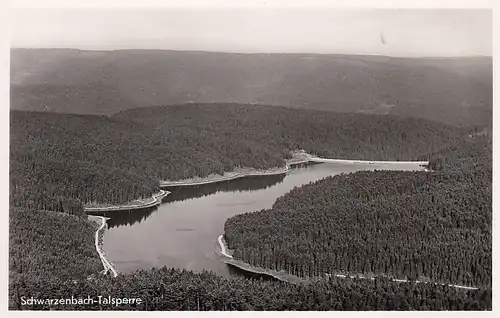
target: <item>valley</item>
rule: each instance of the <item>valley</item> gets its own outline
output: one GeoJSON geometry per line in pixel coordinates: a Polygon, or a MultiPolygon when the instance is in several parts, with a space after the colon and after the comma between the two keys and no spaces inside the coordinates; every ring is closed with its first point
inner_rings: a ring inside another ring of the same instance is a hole
{"type": "Polygon", "coordinates": [[[206,52],[147,50],[90,51],[62,49],[12,49],[9,176],[9,309],[40,310],[492,310],[492,61],[491,57],[418,58],[328,54],[235,54],[206,52]],[[62,298],[72,295],[94,295],[141,298],[144,302],[112,307],[104,305],[54,307],[44,303],[22,306],[22,300],[35,294],[42,299],[62,298]]]}

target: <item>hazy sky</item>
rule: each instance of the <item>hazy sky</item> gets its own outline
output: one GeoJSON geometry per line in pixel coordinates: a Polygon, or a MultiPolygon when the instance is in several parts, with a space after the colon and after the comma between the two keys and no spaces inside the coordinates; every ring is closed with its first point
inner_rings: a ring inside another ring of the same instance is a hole
{"type": "Polygon", "coordinates": [[[442,10],[408,9],[404,10],[316,9],[125,9],[17,9],[11,16],[11,46],[16,47],[59,47],[89,49],[125,49],[129,48],[220,51],[231,52],[299,52],[390,55],[395,56],[441,56],[492,55],[492,14],[490,10],[442,10]],[[381,40],[382,33],[385,44],[381,40]]]}

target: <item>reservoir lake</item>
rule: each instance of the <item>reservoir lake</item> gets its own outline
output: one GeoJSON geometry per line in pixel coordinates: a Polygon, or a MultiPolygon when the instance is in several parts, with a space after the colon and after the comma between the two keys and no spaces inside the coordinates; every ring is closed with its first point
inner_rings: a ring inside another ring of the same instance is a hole
{"type": "Polygon", "coordinates": [[[415,163],[399,164],[386,163],[382,164],[354,163],[320,163],[294,166],[287,174],[268,176],[255,176],[217,183],[195,186],[167,188],[171,193],[164,198],[162,204],[152,208],[137,210],[96,213],[110,218],[107,222],[107,229],[104,235],[103,248],[109,260],[114,263],[118,272],[125,273],[140,269],[163,266],[181,268],[198,272],[207,270],[226,277],[240,274],[238,270],[223,263],[216,251],[219,247],[217,239],[224,231],[224,222],[234,215],[271,208],[278,197],[282,196],[294,188],[330,176],[364,170],[423,170],[424,168],[415,163]]]}

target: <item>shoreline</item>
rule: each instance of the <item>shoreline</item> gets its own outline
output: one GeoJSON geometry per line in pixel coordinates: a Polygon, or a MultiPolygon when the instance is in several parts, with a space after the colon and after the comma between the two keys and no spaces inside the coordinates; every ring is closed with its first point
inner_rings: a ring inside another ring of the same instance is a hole
{"type": "MultiPolygon", "coordinates": [[[[238,172],[234,171],[233,172],[229,172],[225,175],[219,175],[210,177],[195,179],[189,179],[174,181],[160,181],[160,187],[164,188],[167,187],[175,187],[194,186],[229,181],[251,176],[269,176],[274,175],[285,174],[291,170],[290,166],[286,165],[285,167],[281,167],[273,170],[271,169],[264,171],[253,169],[249,169],[249,171],[238,172]]],[[[296,165],[301,163],[292,163],[292,165],[296,165]]]]}
{"type": "Polygon", "coordinates": [[[216,250],[216,254],[221,254],[219,255],[223,257],[222,261],[226,264],[234,266],[242,270],[247,272],[269,276],[281,281],[294,284],[304,282],[306,281],[298,277],[292,275],[286,274],[287,277],[283,277],[285,274],[280,275],[280,273],[270,270],[263,268],[253,266],[242,261],[234,259],[230,253],[226,245],[224,238],[224,234],[221,234],[217,239],[219,244],[220,250],[216,250]]]}
{"type": "Polygon", "coordinates": [[[104,234],[105,229],[104,228],[106,224],[107,218],[100,216],[96,216],[88,215],[89,220],[96,222],[94,218],[99,219],[101,224],[95,233],[95,248],[99,255],[104,268],[104,274],[107,274],[108,270],[112,273],[113,277],[118,277],[118,272],[115,268],[113,264],[108,260],[104,252],[102,247],[101,240],[104,234]]]}
{"type": "MultiPolygon", "coordinates": [[[[281,281],[293,284],[300,283],[307,283],[316,279],[321,279],[321,276],[318,276],[310,278],[303,278],[284,272],[280,272],[270,269],[254,266],[243,261],[234,259],[232,255],[229,254],[225,241],[223,241],[223,233],[218,238],[219,247],[222,250],[218,252],[223,256],[222,262],[239,268],[240,269],[251,273],[267,275],[277,279],[281,281]]],[[[385,278],[389,278],[390,281],[404,283],[427,283],[444,286],[454,287],[454,288],[470,290],[478,290],[480,287],[458,285],[454,284],[436,283],[426,281],[401,279],[381,276],[385,278]]],[[[334,276],[338,278],[363,279],[375,280],[377,276],[366,276],[362,274],[349,275],[340,273],[334,274],[325,273],[325,277],[329,277],[334,276]]]]}
{"type": "Polygon", "coordinates": [[[215,175],[203,178],[194,178],[175,181],[160,181],[160,187],[164,188],[171,187],[181,187],[203,185],[207,184],[223,182],[237,179],[252,176],[260,176],[284,174],[291,170],[291,166],[310,163],[331,163],[354,164],[386,164],[391,165],[396,164],[415,164],[419,166],[428,165],[428,161],[382,161],[360,160],[338,159],[322,158],[305,153],[300,155],[300,157],[296,157],[286,161],[285,167],[270,169],[265,171],[253,169],[248,171],[240,172],[234,171],[225,173],[227,175],[215,175]]]}
{"type": "Polygon", "coordinates": [[[310,162],[327,163],[329,162],[334,163],[355,164],[391,164],[389,165],[398,164],[416,164],[420,166],[421,165],[428,165],[428,161],[380,161],[358,160],[336,159],[323,158],[315,157],[311,157],[310,162]]]}
{"type": "Polygon", "coordinates": [[[140,204],[123,205],[119,206],[96,207],[84,207],[84,211],[88,213],[89,212],[98,212],[113,211],[134,210],[152,207],[161,204],[163,198],[171,192],[163,190],[160,190],[160,192],[152,196],[153,201],[151,202],[140,204]]]}

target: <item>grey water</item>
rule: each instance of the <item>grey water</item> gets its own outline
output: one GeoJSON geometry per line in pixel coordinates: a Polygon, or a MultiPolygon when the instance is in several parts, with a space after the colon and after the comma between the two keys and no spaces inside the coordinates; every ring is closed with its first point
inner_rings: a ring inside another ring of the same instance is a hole
{"type": "Polygon", "coordinates": [[[218,246],[217,237],[223,233],[225,220],[238,214],[271,208],[277,198],[285,194],[294,188],[329,176],[363,170],[419,170],[424,169],[416,164],[362,164],[340,163],[324,163],[320,164],[297,166],[285,175],[250,177],[219,183],[188,187],[169,189],[172,193],[167,196],[159,206],[143,210],[112,212],[105,215],[110,218],[103,242],[104,252],[115,265],[119,272],[125,273],[140,269],[164,266],[182,268],[198,272],[205,270],[212,271],[219,275],[227,277],[238,274],[236,270],[223,263],[215,252],[218,246]]]}

